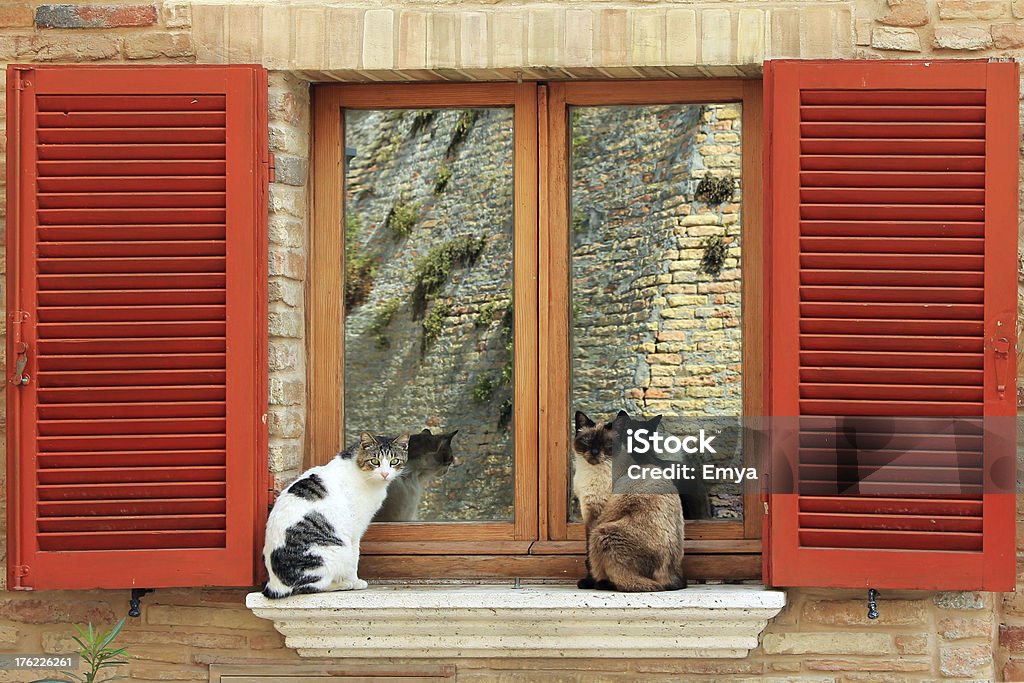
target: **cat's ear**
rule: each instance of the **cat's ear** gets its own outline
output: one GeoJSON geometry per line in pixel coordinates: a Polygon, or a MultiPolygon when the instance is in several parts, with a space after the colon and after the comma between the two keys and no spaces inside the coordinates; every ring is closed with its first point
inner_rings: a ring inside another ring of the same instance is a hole
{"type": "Polygon", "coordinates": [[[647,424],[650,425],[652,430],[656,430],[660,424],[662,420],[663,415],[657,415],[650,419],[647,424]]]}
{"type": "Polygon", "coordinates": [[[372,433],[368,432],[362,432],[360,435],[360,443],[361,447],[365,449],[374,446],[376,443],[376,439],[372,433]]]}
{"type": "Polygon", "coordinates": [[[405,433],[395,439],[393,443],[401,448],[408,449],[409,442],[410,438],[410,434],[405,433]]]}
{"type": "Polygon", "coordinates": [[[581,411],[576,411],[575,416],[575,427],[577,432],[585,428],[594,427],[595,423],[584,413],[581,411]]]}
{"type": "Polygon", "coordinates": [[[446,435],[446,439],[449,444],[451,443],[455,435],[458,434],[459,430],[457,429],[446,435]]]}
{"type": "Polygon", "coordinates": [[[616,416],[617,418],[628,417],[628,413],[623,409],[620,409],[617,414],[616,416]]]}
{"type": "Polygon", "coordinates": [[[422,435],[432,435],[431,431],[429,429],[425,428],[419,433],[422,435]]]}

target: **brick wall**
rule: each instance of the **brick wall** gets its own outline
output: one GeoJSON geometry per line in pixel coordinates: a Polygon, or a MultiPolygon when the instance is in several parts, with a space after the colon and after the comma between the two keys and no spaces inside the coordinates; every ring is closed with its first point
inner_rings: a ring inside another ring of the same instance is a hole
{"type": "MultiPolygon", "coordinates": [[[[6,0],[0,3],[0,62],[259,62],[271,69],[271,146],[278,158],[278,182],[272,187],[270,228],[271,346],[271,467],[286,478],[300,468],[303,438],[305,357],[303,340],[309,80],[514,78],[570,75],[596,77],[730,76],[757,73],[765,57],[874,58],[1024,56],[1024,5],[1018,0],[839,0],[787,2],[650,2],[612,6],[600,1],[525,5],[498,0],[465,7],[446,0],[388,7],[378,3],[220,3],[187,1],[47,4],[6,0]]],[[[525,681],[629,680],[641,673],[653,680],[708,680],[889,681],[947,678],[1024,680],[1024,600],[1017,594],[883,593],[878,621],[867,622],[863,592],[791,590],[787,609],[766,630],[762,645],[746,659],[733,661],[617,661],[459,660],[459,679],[525,681]]],[[[206,680],[210,662],[297,662],[268,622],[254,618],[242,605],[243,591],[194,590],[161,590],[145,598],[142,617],[129,623],[122,638],[134,655],[125,672],[133,681],[206,680]]],[[[0,652],[67,651],[72,622],[108,623],[127,612],[127,591],[0,594],[0,652]]],[[[25,672],[0,671],[0,683],[39,678],[25,672]]]]}

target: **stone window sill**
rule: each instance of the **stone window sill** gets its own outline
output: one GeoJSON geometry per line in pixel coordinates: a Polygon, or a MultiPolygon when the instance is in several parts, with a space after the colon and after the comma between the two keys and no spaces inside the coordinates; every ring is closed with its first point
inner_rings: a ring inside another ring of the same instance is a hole
{"type": "Polygon", "coordinates": [[[758,645],[758,636],[785,604],[785,593],[754,585],[696,585],[683,591],[629,594],[579,590],[566,585],[421,585],[372,585],[367,590],[295,596],[272,601],[257,593],[248,594],[246,604],[256,616],[273,621],[276,629],[285,636],[286,645],[303,657],[367,657],[386,653],[390,657],[608,657],[741,658],[758,645]]]}

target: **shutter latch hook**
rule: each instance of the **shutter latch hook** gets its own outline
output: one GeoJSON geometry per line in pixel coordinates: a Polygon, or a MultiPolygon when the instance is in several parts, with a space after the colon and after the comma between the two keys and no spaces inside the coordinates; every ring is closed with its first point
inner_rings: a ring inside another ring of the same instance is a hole
{"type": "Polygon", "coordinates": [[[877,604],[877,600],[880,594],[876,589],[872,588],[868,590],[867,604],[868,608],[867,618],[872,620],[877,619],[879,615],[877,604]]]}

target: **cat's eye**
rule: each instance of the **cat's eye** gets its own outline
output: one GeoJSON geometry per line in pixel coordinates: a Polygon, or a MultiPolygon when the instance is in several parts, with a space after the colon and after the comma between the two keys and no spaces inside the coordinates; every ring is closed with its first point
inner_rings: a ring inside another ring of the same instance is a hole
{"type": "Polygon", "coordinates": [[[390,466],[394,467],[398,466],[401,462],[401,460],[397,458],[393,458],[390,462],[390,466]]]}
{"type": "Polygon", "coordinates": [[[374,458],[370,460],[370,464],[375,467],[377,467],[380,465],[380,461],[378,458],[374,458]]]}

